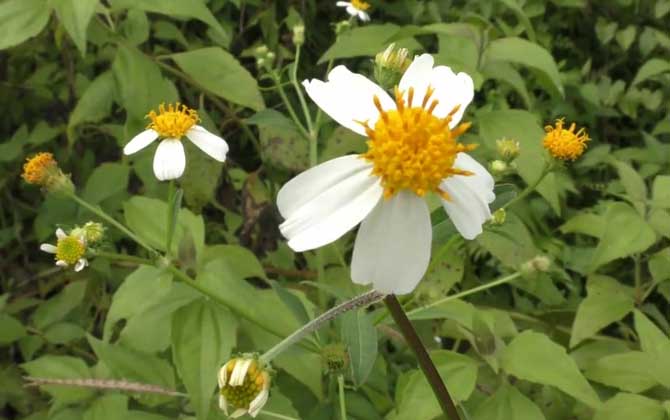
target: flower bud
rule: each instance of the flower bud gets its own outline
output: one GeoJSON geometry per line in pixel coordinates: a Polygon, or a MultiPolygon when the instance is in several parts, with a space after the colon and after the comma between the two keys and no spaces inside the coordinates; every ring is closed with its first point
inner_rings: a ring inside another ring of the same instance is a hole
{"type": "Polygon", "coordinates": [[[305,40],[305,29],[304,25],[300,24],[298,24],[292,27],[293,36],[292,40],[294,45],[299,46],[303,45],[305,40]]]}
{"type": "Polygon", "coordinates": [[[490,163],[490,167],[491,171],[492,172],[497,175],[501,174],[507,171],[508,167],[507,163],[501,160],[495,160],[490,163]]]}
{"type": "Polygon", "coordinates": [[[378,83],[385,89],[389,89],[397,85],[405,71],[411,63],[408,50],[404,48],[395,49],[395,44],[391,43],[384,51],[377,54],[375,58],[375,63],[374,76],[378,83]]]}
{"type": "Polygon", "coordinates": [[[496,141],[497,150],[501,157],[507,161],[511,160],[517,157],[520,151],[520,144],[517,140],[503,138],[496,141]]]}
{"type": "Polygon", "coordinates": [[[504,208],[500,208],[494,212],[492,216],[491,223],[495,225],[501,225],[505,223],[506,219],[506,212],[504,208]]]}
{"type": "Polygon", "coordinates": [[[341,21],[336,24],[335,25],[335,34],[338,36],[346,32],[351,28],[351,24],[349,21],[345,20],[341,21]]]}
{"type": "Polygon", "coordinates": [[[321,355],[324,367],[327,372],[331,374],[336,374],[345,371],[349,363],[349,356],[346,347],[340,343],[335,343],[324,346],[322,349],[321,355]]]}
{"type": "Polygon", "coordinates": [[[244,355],[232,359],[222,366],[218,374],[219,392],[219,405],[226,415],[236,418],[248,413],[251,417],[256,417],[268,399],[271,380],[269,370],[262,366],[255,355],[244,355]]]}
{"type": "Polygon", "coordinates": [[[549,258],[545,256],[537,256],[532,259],[522,264],[521,268],[521,272],[525,275],[532,275],[539,272],[548,272],[551,265],[551,262],[549,258]]]}

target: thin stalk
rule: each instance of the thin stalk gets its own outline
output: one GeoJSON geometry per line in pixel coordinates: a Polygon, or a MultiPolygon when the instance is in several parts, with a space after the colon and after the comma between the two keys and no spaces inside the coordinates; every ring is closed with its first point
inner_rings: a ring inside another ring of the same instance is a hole
{"type": "Polygon", "coordinates": [[[417,358],[419,365],[432,389],[445,415],[452,420],[461,420],[453,400],[440,376],[427,351],[416,332],[395,295],[392,294],[385,297],[384,301],[395,322],[400,329],[405,339],[417,358]]]}
{"type": "Polygon", "coordinates": [[[277,87],[278,92],[288,111],[291,117],[299,130],[304,137],[309,140],[311,137],[310,133],[305,128],[298,117],[283,87],[282,88],[280,77],[276,74],[274,74],[274,81],[277,87]]]}
{"type": "Polygon", "coordinates": [[[139,265],[152,265],[156,264],[152,260],[134,256],[130,255],[101,251],[95,251],[95,257],[106,258],[111,260],[124,261],[132,263],[139,265]]]}
{"type": "Polygon", "coordinates": [[[167,219],[166,224],[167,222],[166,249],[166,256],[171,257],[171,246],[172,238],[174,231],[174,221],[176,220],[175,213],[175,209],[172,207],[176,204],[174,203],[175,187],[175,183],[174,179],[169,181],[167,201],[168,205],[167,219]]]}
{"type": "Polygon", "coordinates": [[[154,255],[159,253],[121,223],[117,221],[101,209],[89,203],[78,196],[74,193],[70,193],[67,195],[80,205],[106,221],[106,222],[115,227],[131,239],[154,255]]]}
{"type": "Polygon", "coordinates": [[[325,323],[348,311],[369,305],[384,298],[384,294],[374,290],[372,290],[342,303],[334,307],[307,323],[260,356],[260,361],[267,364],[282,352],[292,345],[299,342],[306,336],[317,330],[325,323]]]}
{"type": "Polygon", "coordinates": [[[340,420],[347,420],[346,407],[346,403],[344,389],[344,376],[340,373],[337,378],[338,386],[339,401],[340,415],[340,420]]]}
{"type": "Polygon", "coordinates": [[[307,129],[314,141],[315,134],[310,113],[304,96],[302,90],[302,88],[298,82],[297,77],[297,71],[300,58],[301,48],[300,44],[296,48],[296,53],[291,74],[290,75],[290,80],[299,99],[307,126],[307,129]]]}
{"type": "Polygon", "coordinates": [[[547,175],[552,171],[553,167],[551,164],[546,164],[541,174],[536,181],[529,185],[517,196],[505,204],[502,208],[505,209],[509,207],[519,201],[523,199],[533,192],[547,175]]]}

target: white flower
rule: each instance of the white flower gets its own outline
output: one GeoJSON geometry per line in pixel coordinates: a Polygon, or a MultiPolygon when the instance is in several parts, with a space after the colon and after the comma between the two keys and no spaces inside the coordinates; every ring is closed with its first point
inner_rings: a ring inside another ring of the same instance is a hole
{"type": "Polygon", "coordinates": [[[154,157],[153,167],[156,177],[161,181],[179,178],[184,172],[186,160],[181,138],[185,136],[200,149],[217,161],[224,162],[229,148],[225,140],[208,131],[197,123],[199,119],[196,111],[178,103],[174,105],[171,104],[167,107],[160,105],[158,114],[152,110],[147,116],[152,121],[145,131],[138,134],[126,144],[123,150],[126,155],[132,154],[146,147],[159,137],[164,138],[159,144],[154,157]]]}
{"type": "Polygon", "coordinates": [[[56,265],[62,267],[74,266],[74,271],[79,272],[88,265],[88,261],[84,257],[86,250],[86,242],[84,237],[76,234],[66,234],[61,228],[56,229],[57,244],[55,245],[44,243],[39,246],[41,250],[48,253],[55,254],[56,265]]]}
{"type": "Polygon", "coordinates": [[[400,294],[411,292],[425,273],[430,259],[432,232],[429,210],[423,196],[428,193],[437,193],[441,198],[442,204],[457,229],[465,239],[473,239],[482,232],[482,224],[491,218],[489,204],[496,198],[493,192],[494,180],[485,168],[464,152],[473,148],[457,142],[456,138],[468,129],[469,123],[458,124],[467,105],[473,100],[473,80],[465,73],[454,74],[450,68],[443,66],[433,67],[433,57],[425,53],[414,60],[402,77],[393,99],[380,87],[362,75],[352,73],[342,65],[330,71],[327,82],[316,80],[302,82],[309,96],[338,123],[368,138],[368,151],[361,155],[348,155],[325,162],[298,175],[281,188],[276,202],[285,221],[279,226],[290,247],[297,251],[309,250],[331,243],[361,222],[352,256],[352,280],[359,284],[371,284],[380,292],[400,294]]]}
{"type": "Polygon", "coordinates": [[[359,0],[352,0],[351,2],[343,1],[337,1],[336,4],[339,7],[345,7],[347,12],[351,16],[358,17],[359,20],[366,22],[370,20],[370,16],[366,11],[371,7],[367,2],[359,0]]]}
{"type": "Polygon", "coordinates": [[[268,372],[260,366],[259,362],[254,358],[245,357],[230,359],[219,371],[218,377],[219,389],[219,407],[232,418],[236,418],[248,413],[252,417],[256,417],[269,398],[270,376],[268,372]],[[230,415],[229,408],[235,409],[230,415]]]}

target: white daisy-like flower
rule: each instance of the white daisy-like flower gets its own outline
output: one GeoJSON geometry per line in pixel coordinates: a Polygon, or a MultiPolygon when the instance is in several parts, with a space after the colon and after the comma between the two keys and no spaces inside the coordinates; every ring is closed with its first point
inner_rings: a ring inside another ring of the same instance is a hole
{"type": "Polygon", "coordinates": [[[55,245],[44,243],[39,246],[41,250],[48,253],[55,254],[56,265],[62,267],[68,267],[73,266],[75,272],[79,272],[88,265],[88,261],[84,256],[86,252],[86,241],[83,236],[74,234],[67,234],[60,228],[56,229],[57,244],[55,245]]]}
{"type": "Polygon", "coordinates": [[[159,144],[154,157],[153,165],[154,173],[160,181],[177,179],[183,174],[186,163],[184,148],[180,140],[185,136],[200,149],[217,161],[224,162],[229,148],[225,140],[208,131],[197,123],[199,119],[197,111],[179,103],[175,104],[169,104],[167,108],[161,103],[158,113],[151,111],[147,116],[151,121],[146,130],[137,135],[127,143],[123,150],[126,155],[133,154],[146,147],[160,137],[162,140],[159,144]]]}
{"type": "Polygon", "coordinates": [[[263,369],[254,357],[233,358],[222,366],[218,374],[219,392],[219,406],[230,418],[236,418],[248,413],[252,417],[256,417],[269,398],[270,376],[267,370],[263,369]],[[229,414],[229,409],[233,409],[233,412],[229,414]]]}
{"type": "Polygon", "coordinates": [[[494,180],[484,167],[464,152],[475,148],[456,141],[470,127],[469,123],[459,124],[465,109],[474,97],[473,80],[465,73],[456,74],[447,66],[434,66],[432,55],[424,54],[414,59],[401,79],[392,99],[383,89],[365,77],[351,72],[344,66],[338,66],[329,73],[327,82],[316,80],[302,82],[307,92],[320,108],[340,124],[368,138],[368,151],[360,155],[348,155],[325,162],[302,173],[286,183],[278,193],[277,206],[285,220],[279,228],[294,251],[310,250],[332,243],[361,222],[354,246],[351,277],[356,284],[371,284],[379,292],[401,294],[412,292],[425,273],[430,259],[432,229],[428,205],[423,198],[428,193],[439,194],[443,206],[457,229],[464,238],[473,239],[482,232],[482,226],[491,216],[489,205],[494,199],[494,180]]]}
{"type": "Polygon", "coordinates": [[[349,2],[347,1],[337,1],[336,4],[339,7],[345,7],[348,14],[355,17],[364,22],[370,21],[370,17],[367,11],[370,7],[370,4],[364,1],[358,0],[353,0],[349,2]]]}

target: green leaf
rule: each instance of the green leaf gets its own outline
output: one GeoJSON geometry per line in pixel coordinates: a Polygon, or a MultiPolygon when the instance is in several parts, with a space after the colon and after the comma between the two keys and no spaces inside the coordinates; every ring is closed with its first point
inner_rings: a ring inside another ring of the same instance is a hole
{"type": "Polygon", "coordinates": [[[358,386],[363,385],[371,372],[377,357],[378,348],[377,345],[377,331],[370,317],[363,308],[358,310],[350,311],[343,315],[341,319],[341,333],[342,341],[347,345],[349,353],[354,383],[358,386]]]}
{"type": "Polygon", "coordinates": [[[670,61],[665,60],[657,58],[651,58],[642,65],[638,70],[631,84],[632,87],[646,80],[666,72],[670,71],[670,61]]]}
{"type": "MultiPolygon", "coordinates": [[[[395,34],[399,32],[400,27],[393,24],[385,24],[381,25],[368,25],[354,28],[341,34],[336,41],[319,59],[318,64],[337,59],[361,56],[373,56],[379,52],[383,51],[391,41],[389,41],[395,34]]],[[[405,39],[396,43],[396,46],[406,48],[411,51],[420,49],[421,45],[417,43],[414,39],[405,39]]]]}
{"type": "Polygon", "coordinates": [[[319,159],[322,161],[326,161],[331,159],[349,154],[357,154],[364,153],[367,149],[366,138],[342,126],[337,126],[326,140],[325,144],[319,154],[319,159]]]}
{"type": "Polygon", "coordinates": [[[23,337],[27,334],[25,328],[21,322],[15,318],[9,315],[4,313],[0,313],[0,345],[7,345],[23,337]]]}
{"type": "Polygon", "coordinates": [[[655,207],[667,209],[670,209],[670,175],[659,175],[654,178],[654,181],[652,187],[652,206],[655,207]]]}
{"type": "Polygon", "coordinates": [[[84,92],[71,114],[68,123],[68,130],[71,130],[78,125],[84,122],[98,122],[110,114],[116,88],[113,75],[111,71],[106,71],[93,80],[84,92]]]}
{"type": "MultiPolygon", "coordinates": [[[[92,377],[90,370],[84,361],[80,359],[68,356],[47,355],[23,364],[21,366],[30,376],[51,378],[58,379],[87,379],[92,377]]],[[[96,392],[91,389],[76,387],[67,387],[55,385],[45,385],[40,387],[54,397],[60,404],[73,403],[85,400],[93,396],[96,392]]]]}
{"type": "Polygon", "coordinates": [[[309,146],[308,142],[298,129],[293,121],[274,109],[264,109],[247,120],[248,123],[257,125],[259,130],[259,139],[261,146],[261,157],[264,162],[292,172],[299,172],[309,167],[309,146]]]}
{"type": "Polygon", "coordinates": [[[605,224],[605,228],[599,243],[594,252],[591,263],[590,268],[592,272],[601,266],[616,259],[626,257],[643,251],[650,247],[655,241],[656,237],[654,232],[651,228],[634,209],[627,204],[622,202],[616,202],[609,205],[604,215],[605,224]]]}
{"type": "Polygon", "coordinates": [[[594,335],[604,327],[621,319],[634,309],[634,302],[633,293],[629,288],[622,285],[615,279],[607,276],[595,275],[588,278],[587,287],[587,296],[580,304],[577,310],[570,340],[570,347],[574,347],[585,339],[594,335]]]}
{"type": "Polygon", "coordinates": [[[637,29],[634,25],[630,25],[623,29],[618,31],[615,36],[615,39],[619,45],[624,51],[628,50],[634,41],[636,37],[637,29]]]}
{"type": "Polygon", "coordinates": [[[233,55],[218,47],[209,47],[171,55],[171,57],[183,71],[193,78],[195,82],[214,94],[230,101],[250,108],[257,111],[264,108],[264,102],[256,80],[237,60],[233,55]]]}
{"type": "Polygon", "coordinates": [[[624,391],[636,393],[641,393],[651,388],[657,384],[654,373],[655,367],[655,363],[652,357],[643,352],[633,351],[628,351],[630,352],[608,355],[598,359],[590,366],[585,370],[585,376],[589,379],[609,386],[616,387],[624,391]]]}
{"type": "Polygon", "coordinates": [[[666,335],[641,312],[635,309],[634,314],[635,327],[639,338],[642,351],[651,357],[655,367],[652,373],[656,380],[665,387],[670,388],[670,359],[667,357],[670,352],[670,341],[666,335]]]}
{"type": "Polygon", "coordinates": [[[212,303],[201,299],[193,302],[175,312],[172,321],[172,348],[174,362],[188,392],[190,399],[199,419],[207,419],[214,390],[217,384],[217,374],[220,367],[227,361],[235,345],[237,322],[230,312],[212,303]]]}
{"type": "Polygon", "coordinates": [[[533,243],[533,239],[530,233],[519,217],[510,212],[508,213],[504,224],[494,229],[486,229],[482,234],[477,237],[476,241],[489,252],[502,262],[506,266],[515,268],[527,261],[536,256],[539,252],[533,243]]]}
{"type": "Polygon", "coordinates": [[[601,409],[597,410],[593,419],[596,420],[629,420],[633,419],[656,420],[665,420],[665,410],[660,402],[640,395],[623,393],[619,393],[604,404],[601,409]]]}
{"type": "Polygon", "coordinates": [[[93,204],[97,204],[121,192],[126,191],[130,172],[130,168],[126,165],[121,163],[103,163],[95,168],[87,180],[86,185],[82,194],[82,198],[93,204]]]}
{"type": "Polygon", "coordinates": [[[50,3],[54,9],[59,19],[83,56],[86,51],[87,29],[90,21],[100,0],[50,0],[50,3]]]}
{"type": "Polygon", "coordinates": [[[40,305],[35,312],[32,319],[34,325],[39,329],[43,329],[65,318],[68,314],[82,303],[87,285],[85,281],[77,281],[69,284],[59,293],[40,305]]]}
{"type": "Polygon", "coordinates": [[[512,386],[508,385],[503,385],[497,390],[495,394],[486,399],[482,404],[478,406],[473,415],[471,420],[544,420],[545,416],[535,403],[524,395],[518,390],[512,386]]]}
{"type": "Polygon", "coordinates": [[[637,171],[628,164],[620,161],[614,161],[613,164],[617,170],[619,176],[628,196],[633,203],[640,214],[644,215],[645,204],[647,197],[647,189],[644,180],[637,171]]]}
{"type": "Polygon", "coordinates": [[[515,37],[496,39],[489,44],[484,53],[487,61],[500,61],[513,63],[523,65],[539,71],[550,80],[554,90],[563,96],[564,92],[557,65],[549,52],[539,45],[524,39],[515,37]]]}
{"type": "Polygon", "coordinates": [[[510,342],[502,358],[502,367],[509,374],[528,381],[553,386],[593,408],[598,408],[601,404],[598,396],[581,373],[573,359],[568,356],[564,348],[550,340],[546,335],[527,330],[516,337],[510,342]]]}
{"type": "Polygon", "coordinates": [[[580,212],[562,225],[561,225],[560,229],[562,233],[579,233],[591,236],[599,239],[604,234],[606,224],[603,216],[595,214],[583,212],[580,212]]]}
{"type": "Polygon", "coordinates": [[[0,3],[0,50],[9,48],[19,44],[40,33],[48,22],[51,11],[47,4],[46,0],[9,0],[0,3]]]}
{"type": "Polygon", "coordinates": [[[110,394],[108,395],[103,395],[92,402],[86,412],[84,413],[83,420],[113,420],[122,418],[127,419],[127,413],[128,397],[120,394],[110,394]]]}

